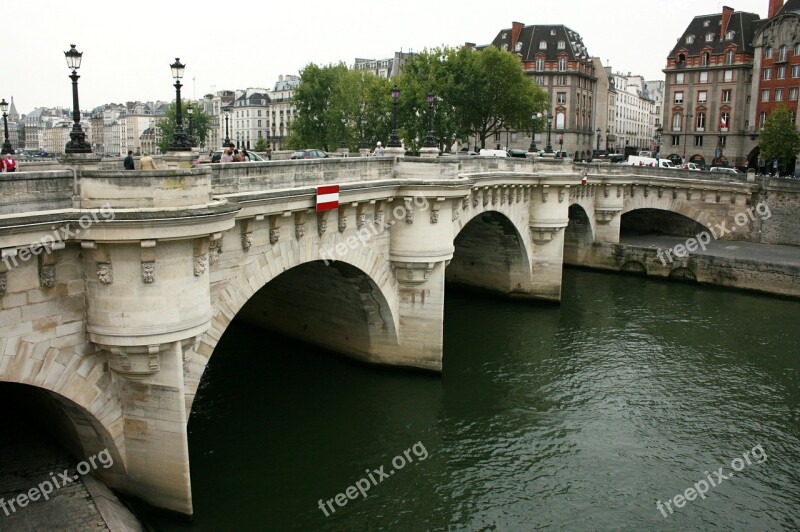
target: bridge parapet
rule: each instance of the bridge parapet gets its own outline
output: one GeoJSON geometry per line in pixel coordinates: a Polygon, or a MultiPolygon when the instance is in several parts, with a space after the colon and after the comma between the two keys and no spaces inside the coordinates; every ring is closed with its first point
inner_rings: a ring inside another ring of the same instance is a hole
{"type": "Polygon", "coordinates": [[[83,171],[79,175],[80,208],[97,208],[103,206],[132,209],[151,208],[178,208],[192,206],[203,206],[211,201],[211,171],[207,166],[189,169],[177,169],[148,171],[98,170],[83,171]]]}
{"type": "Polygon", "coordinates": [[[64,209],[72,207],[72,198],[74,182],[73,172],[68,170],[46,171],[5,173],[0,174],[0,215],[64,209]]]}

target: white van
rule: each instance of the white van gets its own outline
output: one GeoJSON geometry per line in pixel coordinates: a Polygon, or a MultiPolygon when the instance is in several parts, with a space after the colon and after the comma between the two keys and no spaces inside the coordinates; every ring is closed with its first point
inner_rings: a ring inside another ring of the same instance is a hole
{"type": "Polygon", "coordinates": [[[504,150],[488,149],[481,149],[479,155],[479,156],[484,157],[509,157],[508,152],[504,150]]]}
{"type": "Polygon", "coordinates": [[[648,157],[634,156],[629,156],[626,164],[634,166],[656,167],[661,168],[666,168],[675,169],[675,167],[669,160],[665,159],[657,159],[648,157]]]}

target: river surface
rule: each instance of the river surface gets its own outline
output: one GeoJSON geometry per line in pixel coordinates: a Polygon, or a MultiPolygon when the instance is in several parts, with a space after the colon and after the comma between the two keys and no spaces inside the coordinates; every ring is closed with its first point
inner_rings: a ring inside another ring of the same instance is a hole
{"type": "Polygon", "coordinates": [[[211,360],[194,404],[189,431],[195,516],[191,526],[159,515],[150,516],[158,530],[639,530],[705,530],[716,526],[738,530],[797,530],[800,526],[800,302],[717,288],[571,269],[565,271],[561,305],[518,302],[447,288],[443,375],[368,366],[318,348],[238,324],[229,330],[211,360]]]}

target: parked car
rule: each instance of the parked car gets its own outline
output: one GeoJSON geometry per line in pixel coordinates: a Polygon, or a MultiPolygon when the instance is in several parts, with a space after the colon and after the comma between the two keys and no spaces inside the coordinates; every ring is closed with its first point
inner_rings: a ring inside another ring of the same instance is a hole
{"type": "Polygon", "coordinates": [[[694,163],[689,162],[689,163],[684,164],[681,168],[685,170],[697,171],[701,171],[702,170],[699,166],[694,163]]]}
{"type": "Polygon", "coordinates": [[[742,173],[734,168],[728,167],[711,167],[708,171],[715,173],[720,173],[738,175],[742,175],[742,173]]]}
{"type": "Polygon", "coordinates": [[[290,159],[308,159],[325,158],[329,158],[329,155],[325,152],[321,150],[315,149],[307,149],[295,151],[291,154],[290,159]]]}
{"type": "MultiPolygon", "coordinates": [[[[219,163],[224,149],[220,149],[212,153],[211,159],[211,163],[219,163]]],[[[265,159],[253,152],[248,151],[247,153],[249,158],[248,162],[264,161],[265,159]]]]}
{"type": "Polygon", "coordinates": [[[513,149],[508,152],[510,157],[525,158],[527,157],[527,151],[522,149],[513,149]]]}
{"type": "Polygon", "coordinates": [[[477,156],[478,154],[477,152],[469,150],[462,150],[458,152],[457,151],[457,156],[477,156]]]}
{"type": "Polygon", "coordinates": [[[484,157],[509,157],[508,152],[504,150],[490,149],[481,149],[479,155],[479,156],[484,157]]]}

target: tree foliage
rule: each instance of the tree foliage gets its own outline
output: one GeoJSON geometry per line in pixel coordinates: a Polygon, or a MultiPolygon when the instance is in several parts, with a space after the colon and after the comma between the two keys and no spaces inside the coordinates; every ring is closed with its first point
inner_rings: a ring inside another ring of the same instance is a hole
{"type": "Polygon", "coordinates": [[[761,155],[768,164],[777,158],[780,166],[784,167],[800,153],[800,135],[789,111],[782,102],[768,116],[760,133],[760,144],[761,155]]]}
{"type": "Polygon", "coordinates": [[[369,146],[388,136],[390,125],[388,117],[389,109],[389,84],[387,80],[362,71],[349,70],[343,63],[336,65],[320,66],[310,63],[301,73],[301,81],[293,96],[293,102],[297,111],[286,145],[292,149],[320,148],[326,151],[335,151],[342,141],[354,152],[364,143],[369,146]]]}
{"type": "MultiPolygon", "coordinates": [[[[520,131],[530,131],[532,116],[535,112],[547,113],[549,95],[525,75],[517,56],[491,46],[479,51],[464,47],[459,49],[444,47],[418,53],[406,62],[403,73],[396,81],[400,94],[397,113],[398,129],[405,146],[417,151],[428,134],[429,109],[426,96],[431,92],[434,97],[431,119],[434,139],[440,149],[446,149],[456,141],[466,142],[473,134],[484,148],[487,138],[508,128],[520,131]]],[[[286,145],[292,149],[319,148],[329,151],[337,149],[343,140],[352,152],[364,143],[371,148],[377,140],[386,141],[391,133],[392,121],[391,81],[363,71],[349,70],[341,63],[337,65],[319,66],[311,63],[302,70],[300,83],[292,98],[297,112],[286,145]]]]}
{"type": "MultiPolygon", "coordinates": [[[[184,131],[188,137],[193,139],[193,145],[197,146],[204,145],[210,128],[211,118],[203,111],[201,107],[195,106],[182,99],[182,121],[184,131]],[[188,117],[189,116],[188,109],[191,107],[193,111],[190,128],[188,117]]],[[[159,143],[159,148],[162,153],[166,153],[172,140],[176,125],[176,106],[173,101],[168,107],[163,118],[157,122],[157,126],[161,131],[161,139],[159,143]]]]}

